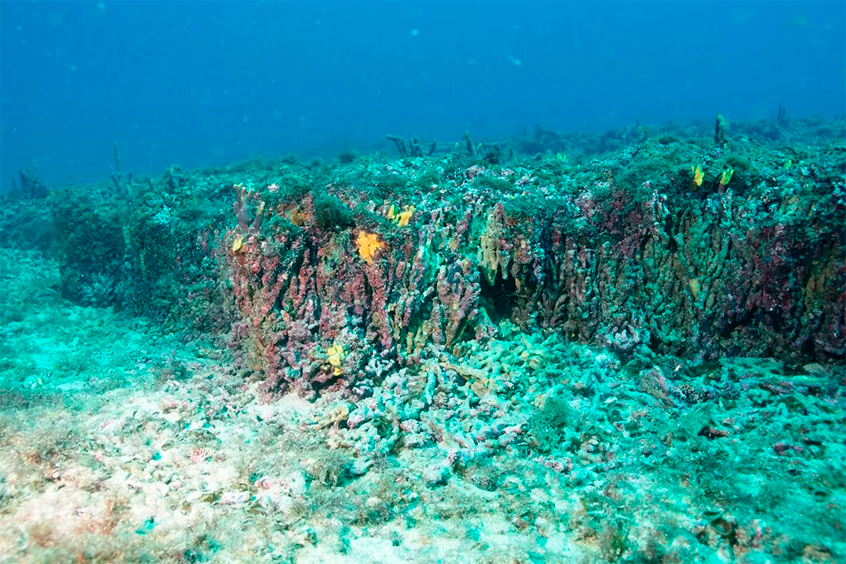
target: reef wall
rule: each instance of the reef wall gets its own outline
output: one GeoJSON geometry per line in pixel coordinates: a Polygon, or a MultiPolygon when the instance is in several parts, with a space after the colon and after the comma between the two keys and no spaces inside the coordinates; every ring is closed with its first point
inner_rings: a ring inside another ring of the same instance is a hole
{"type": "MultiPolygon", "coordinates": [[[[797,121],[783,135],[807,141],[784,147],[755,141],[753,126],[729,141],[686,135],[683,128],[620,133],[615,149],[598,155],[545,152],[534,156],[469,142],[432,155],[394,159],[383,153],[365,157],[345,152],[338,161],[256,160],[226,168],[191,171],[169,170],[161,177],[140,182],[118,173],[112,184],[4,196],[1,242],[47,250],[60,261],[62,296],[85,305],[122,307],[157,319],[166,330],[189,326],[199,332],[225,332],[243,367],[262,380],[273,395],[293,387],[309,394],[327,388],[364,396],[390,369],[413,365],[440,349],[459,357],[465,342],[495,336],[506,319],[527,332],[557,332],[566,340],[598,344],[614,351],[624,361],[671,355],[693,365],[726,356],[772,356],[789,363],[843,361],[846,326],[846,146],[838,138],[845,121],[797,121]]],[[[533,140],[541,148],[547,136],[533,140]]]]}
{"type": "MultiPolygon", "coordinates": [[[[816,169],[789,171],[783,165],[767,178],[736,175],[727,185],[722,185],[724,163],[712,179],[696,184],[696,170],[670,170],[664,177],[632,183],[620,162],[601,170],[578,170],[571,177],[580,188],[568,193],[540,178],[548,171],[527,163],[517,169],[476,165],[442,176],[428,187],[406,195],[400,202],[388,196],[377,204],[351,186],[333,185],[326,190],[348,210],[358,210],[354,224],[337,230],[317,225],[314,195],[264,206],[261,191],[250,195],[252,206],[284,221],[263,228],[244,219],[225,234],[226,263],[239,313],[236,336],[247,344],[252,364],[265,372],[269,389],[294,385],[300,388],[341,387],[364,393],[372,380],[393,364],[416,363],[430,344],[455,353],[462,341],[496,334],[498,321],[506,317],[528,332],[546,329],[560,332],[570,339],[603,344],[624,357],[655,354],[707,360],[724,355],[774,356],[791,361],[844,354],[844,203],[833,195],[843,181],[816,169]]],[[[408,160],[387,167],[387,173],[415,181],[422,164],[408,160]]]]}

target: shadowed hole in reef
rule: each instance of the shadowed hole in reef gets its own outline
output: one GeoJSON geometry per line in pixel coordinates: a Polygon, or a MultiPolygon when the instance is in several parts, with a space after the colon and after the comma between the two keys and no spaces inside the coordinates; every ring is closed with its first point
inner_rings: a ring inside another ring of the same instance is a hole
{"type": "Polygon", "coordinates": [[[486,311],[489,317],[494,323],[498,323],[504,319],[510,318],[515,305],[516,285],[513,276],[503,280],[501,269],[498,269],[493,284],[490,284],[484,275],[480,277],[480,302],[486,311]]]}

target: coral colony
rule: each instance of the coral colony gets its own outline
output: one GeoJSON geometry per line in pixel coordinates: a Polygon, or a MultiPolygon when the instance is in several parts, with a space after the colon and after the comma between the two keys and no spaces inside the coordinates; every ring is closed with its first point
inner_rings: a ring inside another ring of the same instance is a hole
{"type": "Polygon", "coordinates": [[[23,562],[740,562],[846,562],[846,406],[844,360],[846,349],[846,121],[795,120],[732,123],[718,115],[715,125],[633,127],[593,137],[544,130],[508,140],[430,144],[391,136],[383,152],[303,162],[293,157],[194,171],[171,169],[158,178],[134,179],[118,170],[109,185],[45,188],[32,168],[21,172],[20,190],[3,201],[1,272],[4,281],[0,450],[0,560],[23,562]]]}

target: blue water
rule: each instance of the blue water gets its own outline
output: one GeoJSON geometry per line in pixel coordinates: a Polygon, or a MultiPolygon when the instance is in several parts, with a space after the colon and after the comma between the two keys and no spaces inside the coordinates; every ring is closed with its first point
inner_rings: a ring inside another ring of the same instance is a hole
{"type": "Polygon", "coordinates": [[[468,130],[477,138],[511,135],[538,122],[548,129],[595,132],[631,124],[709,119],[718,111],[733,120],[773,117],[782,103],[791,117],[846,114],[846,2],[829,2],[30,2],[4,1],[0,3],[0,72],[2,99],[0,118],[0,189],[7,190],[17,169],[36,163],[40,178],[50,185],[107,179],[113,165],[112,143],[120,147],[124,168],[140,175],[156,175],[171,164],[187,167],[228,164],[251,156],[375,146],[391,147],[384,134],[455,140],[468,130]]]}

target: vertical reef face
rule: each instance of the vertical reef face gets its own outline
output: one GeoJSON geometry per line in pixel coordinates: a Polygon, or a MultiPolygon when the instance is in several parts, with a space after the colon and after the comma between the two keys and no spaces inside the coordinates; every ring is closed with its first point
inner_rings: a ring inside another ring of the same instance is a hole
{"type": "Polygon", "coordinates": [[[58,191],[5,197],[0,235],[6,243],[52,250],[59,261],[63,297],[88,306],[114,305],[156,318],[166,328],[226,332],[242,366],[264,380],[266,392],[337,390],[363,397],[390,371],[413,366],[440,352],[459,355],[465,343],[497,337],[505,320],[527,333],[552,332],[570,342],[603,345],[625,361],[668,355],[699,363],[725,356],[771,356],[791,364],[836,361],[846,353],[846,255],[846,186],[846,148],[836,139],[844,123],[808,121],[782,133],[815,149],[769,148],[755,140],[761,124],[738,125],[733,139],[717,144],[670,127],[649,135],[629,130],[595,139],[537,130],[533,138],[514,140],[515,149],[486,151],[473,145],[395,159],[344,154],[335,164],[289,158],[197,171],[170,170],[159,178],[58,191]]]}
{"type": "Polygon", "coordinates": [[[832,149],[825,163],[792,170],[774,161],[736,174],[725,159],[713,159],[705,167],[662,167],[662,156],[636,157],[626,154],[609,162],[553,169],[549,162],[516,162],[512,168],[476,164],[463,168],[436,167],[437,177],[424,159],[409,159],[374,169],[402,187],[376,200],[358,177],[313,188],[331,194],[351,215],[348,226],[320,224],[313,194],[300,199],[272,198],[266,205],[261,190],[250,197],[271,219],[259,230],[242,222],[224,234],[227,276],[231,277],[239,320],[236,333],[254,367],[264,370],[268,390],[334,388],[364,395],[387,369],[418,363],[434,347],[455,354],[463,341],[497,335],[497,324],[506,318],[525,331],[552,330],[572,340],[608,346],[623,358],[654,354],[708,360],[726,355],[773,356],[789,362],[834,358],[844,353],[846,267],[844,261],[844,152],[832,149]],[[432,182],[421,186],[422,175],[432,182]]]}

